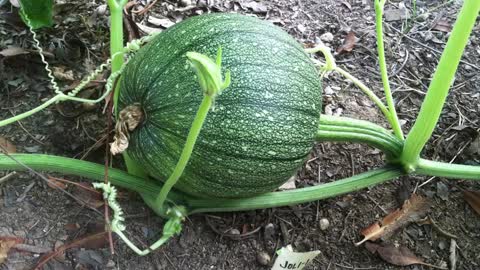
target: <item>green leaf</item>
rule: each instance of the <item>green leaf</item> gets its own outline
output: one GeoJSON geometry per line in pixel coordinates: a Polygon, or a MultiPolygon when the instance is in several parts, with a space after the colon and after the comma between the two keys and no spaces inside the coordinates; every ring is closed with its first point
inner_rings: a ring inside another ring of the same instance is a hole
{"type": "Polygon", "coordinates": [[[51,0],[20,0],[21,8],[19,13],[23,20],[26,24],[32,27],[32,29],[37,29],[43,27],[48,27],[53,25],[53,15],[52,11],[54,2],[51,0]]]}

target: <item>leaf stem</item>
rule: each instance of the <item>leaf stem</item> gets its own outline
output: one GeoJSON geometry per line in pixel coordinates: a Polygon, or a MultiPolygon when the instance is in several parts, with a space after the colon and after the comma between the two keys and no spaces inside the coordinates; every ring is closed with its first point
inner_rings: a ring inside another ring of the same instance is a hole
{"type": "Polygon", "coordinates": [[[387,103],[388,109],[390,116],[389,121],[392,126],[393,130],[395,134],[400,140],[404,140],[404,136],[398,119],[393,98],[391,91],[388,75],[386,64],[384,44],[383,35],[383,26],[382,22],[383,18],[383,11],[386,0],[375,0],[376,25],[377,43],[377,49],[378,53],[380,70],[384,89],[385,96],[387,103]]]}
{"type": "Polygon", "coordinates": [[[418,116],[413,126],[406,139],[401,160],[406,170],[411,171],[415,170],[422,150],[434,131],[436,125],[447,97],[450,86],[453,82],[456,71],[471,32],[480,11],[480,1],[476,0],[465,0],[463,6],[458,15],[452,31],[431,82],[418,116]]]}
{"type": "Polygon", "coordinates": [[[480,180],[480,166],[465,165],[459,164],[454,164],[442,162],[434,161],[423,159],[419,159],[417,168],[416,173],[423,175],[443,177],[462,179],[480,180]]]}
{"type": "Polygon", "coordinates": [[[64,95],[62,94],[58,94],[53,97],[47,101],[37,107],[26,112],[24,112],[13,117],[5,119],[0,121],[0,127],[4,126],[23,119],[32,115],[61,100],[63,100],[62,99],[64,95]]]}
{"type": "Polygon", "coordinates": [[[204,95],[202,102],[197,112],[187,137],[186,142],[179,159],[172,173],[165,183],[157,197],[156,196],[155,205],[159,207],[162,207],[169,193],[173,187],[177,182],[181,176],[189,160],[194,148],[196,142],[209,111],[213,103],[213,98],[208,95],[204,95]]]}
{"type": "Polygon", "coordinates": [[[370,171],[348,178],[316,186],[286,191],[265,193],[254,197],[239,199],[203,199],[189,198],[187,203],[190,209],[190,214],[204,212],[224,212],[239,211],[268,208],[292,205],[319,200],[358,190],[373,185],[378,184],[397,177],[403,175],[402,170],[396,167],[386,167],[370,171]]]}
{"type": "Polygon", "coordinates": [[[351,81],[361,90],[377,105],[380,110],[392,127],[393,129],[395,125],[394,117],[393,119],[392,116],[388,109],[383,103],[378,96],[376,96],[374,92],[359,80],[348,72],[344,70],[337,66],[334,70],[342,75],[346,78],[351,81]]]}

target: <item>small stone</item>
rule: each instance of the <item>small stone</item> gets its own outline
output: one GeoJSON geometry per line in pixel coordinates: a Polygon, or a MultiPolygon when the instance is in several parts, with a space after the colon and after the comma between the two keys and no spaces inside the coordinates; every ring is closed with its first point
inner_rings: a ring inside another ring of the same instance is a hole
{"type": "Polygon", "coordinates": [[[275,232],[275,229],[274,224],[270,223],[266,225],[264,231],[264,236],[265,240],[273,240],[275,232]]]}
{"type": "Polygon", "coordinates": [[[319,224],[320,224],[320,228],[323,232],[324,231],[327,229],[328,229],[328,228],[330,224],[329,225],[329,220],[325,218],[321,218],[319,224]]]}
{"type": "Polygon", "coordinates": [[[333,95],[334,93],[333,89],[329,86],[325,87],[324,91],[325,95],[333,95]]]}
{"type": "Polygon", "coordinates": [[[108,260],[107,265],[106,263],[106,268],[110,269],[114,269],[116,265],[114,261],[112,260],[108,260]]]}
{"type": "Polygon", "coordinates": [[[239,230],[234,228],[234,229],[229,230],[229,234],[234,235],[240,235],[240,231],[239,230]]]}
{"type": "Polygon", "coordinates": [[[437,196],[439,196],[442,200],[447,201],[449,196],[449,190],[447,186],[442,182],[437,182],[437,196]]]}
{"type": "Polygon", "coordinates": [[[328,42],[328,43],[333,41],[334,37],[332,33],[328,32],[325,33],[320,36],[320,40],[324,42],[328,42]]]}
{"type": "Polygon", "coordinates": [[[301,33],[305,33],[306,29],[307,30],[305,26],[301,24],[299,24],[298,26],[297,24],[297,28],[301,33]]]}
{"type": "Polygon", "coordinates": [[[257,253],[257,260],[260,265],[265,266],[269,265],[271,258],[269,254],[263,251],[261,251],[257,253]]]}

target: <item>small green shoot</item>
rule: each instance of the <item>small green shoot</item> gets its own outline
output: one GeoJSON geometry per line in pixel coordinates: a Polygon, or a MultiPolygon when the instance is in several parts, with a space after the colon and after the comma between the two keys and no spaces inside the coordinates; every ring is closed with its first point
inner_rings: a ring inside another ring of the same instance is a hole
{"type": "Polygon", "coordinates": [[[228,70],[225,75],[225,80],[223,80],[221,64],[222,54],[222,49],[219,47],[215,61],[207,56],[196,52],[188,52],[186,55],[197,75],[197,79],[204,94],[203,98],[188,134],[186,141],[178,162],[169,178],[165,182],[164,186],[158,195],[155,201],[155,207],[163,207],[169,192],[178,181],[187,165],[202,127],[205,121],[210,108],[212,108],[216,97],[225,89],[230,85],[230,73],[228,70]]]}

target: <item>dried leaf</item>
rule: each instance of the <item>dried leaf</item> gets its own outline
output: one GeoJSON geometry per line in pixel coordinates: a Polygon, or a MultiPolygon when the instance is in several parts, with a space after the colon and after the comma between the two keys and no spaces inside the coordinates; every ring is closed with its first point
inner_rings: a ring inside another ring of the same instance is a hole
{"type": "Polygon", "coordinates": [[[384,246],[369,242],[364,245],[368,250],[374,254],[377,253],[385,261],[391,264],[402,266],[407,266],[415,264],[419,264],[428,266],[440,269],[444,269],[445,268],[438,267],[424,262],[420,259],[411,251],[407,248],[402,246],[398,247],[398,248],[393,245],[389,244],[384,246]]]}
{"type": "Polygon", "coordinates": [[[94,189],[92,187],[90,183],[78,183],[78,185],[75,185],[72,194],[82,202],[92,208],[98,208],[104,205],[104,201],[101,193],[94,189]]]}
{"type": "Polygon", "coordinates": [[[336,54],[340,54],[346,52],[351,52],[353,49],[356,43],[357,39],[354,32],[352,31],[350,31],[347,35],[344,41],[343,45],[342,45],[336,50],[336,54]]]}
{"type": "Polygon", "coordinates": [[[53,67],[53,75],[56,79],[64,81],[73,81],[75,80],[74,75],[72,70],[67,70],[63,67],[53,67]]]}
{"type": "Polygon", "coordinates": [[[24,241],[22,239],[14,237],[0,237],[0,264],[2,264],[7,258],[9,250],[17,244],[21,243],[24,241]]]}
{"type": "Polygon", "coordinates": [[[443,32],[447,32],[447,33],[451,31],[452,29],[452,27],[450,23],[446,20],[444,20],[442,19],[437,22],[433,28],[435,30],[441,31],[443,32]]]}
{"type": "MultiPolygon", "coordinates": [[[[6,150],[6,152],[11,154],[12,153],[16,153],[16,146],[10,142],[10,141],[5,138],[0,136],[0,149],[2,150],[6,150]]],[[[2,151],[0,151],[0,152],[4,152],[2,151]]]]}
{"type": "Polygon", "coordinates": [[[467,191],[463,191],[463,194],[464,198],[467,202],[475,211],[479,216],[480,214],[480,192],[478,191],[471,191],[465,190],[467,191]]]}
{"type": "Polygon", "coordinates": [[[53,177],[49,176],[48,177],[49,182],[48,180],[47,184],[48,186],[54,189],[57,188],[64,189],[64,191],[67,187],[66,183],[62,181],[58,178],[53,177]]]}
{"type": "Polygon", "coordinates": [[[92,249],[103,248],[108,246],[108,233],[105,231],[101,232],[77,239],[68,244],[66,244],[60,247],[53,252],[49,253],[42,257],[38,263],[34,268],[36,270],[42,269],[45,264],[53,258],[71,248],[81,248],[92,249]]]}
{"type": "Polygon", "coordinates": [[[0,55],[4,56],[5,57],[10,57],[19,55],[28,54],[29,52],[21,48],[17,47],[13,47],[5,49],[4,49],[0,51],[0,55]]]}
{"type": "Polygon", "coordinates": [[[174,25],[176,23],[167,18],[159,18],[151,16],[148,17],[148,22],[156,26],[160,26],[164,28],[168,28],[174,25]]]}
{"type": "Polygon", "coordinates": [[[361,233],[365,238],[361,241],[355,244],[357,246],[363,243],[368,240],[376,240],[380,238],[386,239],[392,235],[396,230],[405,226],[412,222],[420,220],[426,213],[429,209],[428,201],[424,198],[418,195],[414,194],[403,205],[401,209],[397,209],[385,217],[383,219],[381,222],[376,222],[368,227],[362,230],[361,233]]]}
{"type": "Polygon", "coordinates": [[[65,224],[64,228],[66,228],[64,229],[71,232],[74,231],[78,231],[76,230],[80,229],[80,225],[77,223],[67,223],[69,224],[65,224]]]}

